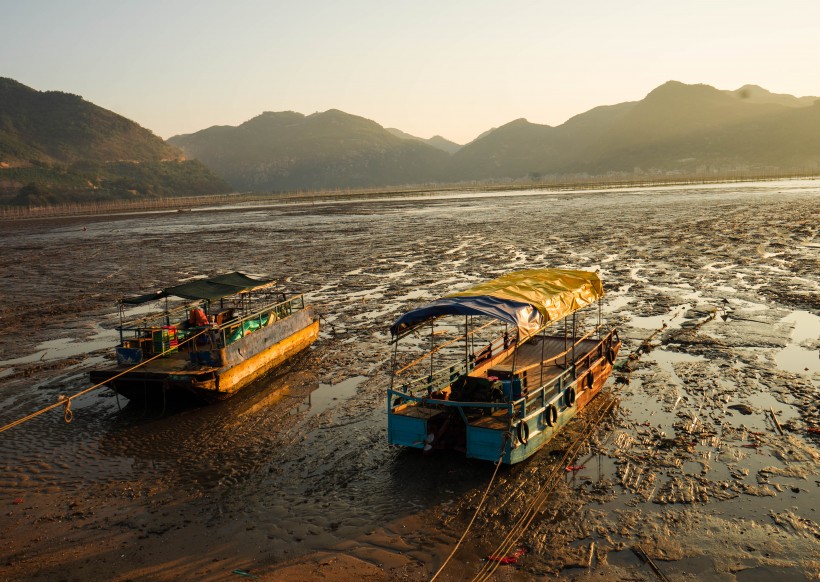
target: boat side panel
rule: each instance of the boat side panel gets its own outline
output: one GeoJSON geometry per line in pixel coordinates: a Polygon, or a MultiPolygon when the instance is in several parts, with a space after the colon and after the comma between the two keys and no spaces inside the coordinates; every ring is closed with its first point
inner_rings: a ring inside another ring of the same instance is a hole
{"type": "Polygon", "coordinates": [[[392,445],[396,445],[414,448],[423,448],[428,432],[427,419],[412,417],[389,413],[388,418],[388,443],[392,445]]]}
{"type": "Polygon", "coordinates": [[[230,344],[221,351],[222,363],[224,367],[229,368],[243,363],[256,354],[260,354],[271,346],[283,341],[308,326],[317,319],[311,306],[306,308],[257,330],[230,344]]]}
{"type": "Polygon", "coordinates": [[[467,435],[467,448],[466,455],[467,457],[497,462],[503,451],[506,458],[510,447],[505,436],[506,431],[468,425],[466,433],[467,435]]]}
{"type": "MultiPolygon", "coordinates": [[[[572,405],[566,404],[563,394],[552,401],[558,411],[557,422],[551,427],[546,425],[543,415],[527,420],[530,430],[530,435],[526,444],[522,444],[517,436],[518,432],[516,428],[514,440],[516,445],[510,451],[509,458],[504,460],[505,463],[514,464],[524,460],[531,456],[546,444],[581,410],[600,392],[613,370],[613,366],[606,359],[602,358],[592,363],[591,369],[594,381],[592,388],[578,389],[580,384],[588,381],[586,377],[587,372],[579,376],[570,386],[576,388],[576,402],[572,405]]],[[[619,341],[614,347],[616,354],[621,345],[619,341]]]]}
{"type": "MultiPolygon", "coordinates": [[[[281,363],[310,345],[317,339],[319,330],[319,322],[315,321],[309,325],[276,342],[272,341],[276,335],[258,338],[256,345],[252,344],[238,347],[239,353],[247,351],[253,352],[255,348],[262,348],[260,352],[233,366],[219,372],[217,386],[219,392],[225,394],[234,392],[263,375],[273,367],[281,363]]],[[[243,339],[250,340],[257,334],[253,334],[243,339]]]]}

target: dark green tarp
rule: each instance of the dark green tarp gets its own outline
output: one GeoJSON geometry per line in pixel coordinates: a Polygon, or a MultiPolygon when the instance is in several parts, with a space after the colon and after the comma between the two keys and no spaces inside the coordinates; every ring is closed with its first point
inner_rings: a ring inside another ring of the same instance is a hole
{"type": "Polygon", "coordinates": [[[211,301],[249,291],[273,283],[274,279],[256,279],[239,272],[233,272],[205,279],[200,279],[167,288],[157,293],[147,294],[123,299],[121,303],[136,305],[156,300],[164,297],[173,296],[193,300],[207,300],[211,301]]]}

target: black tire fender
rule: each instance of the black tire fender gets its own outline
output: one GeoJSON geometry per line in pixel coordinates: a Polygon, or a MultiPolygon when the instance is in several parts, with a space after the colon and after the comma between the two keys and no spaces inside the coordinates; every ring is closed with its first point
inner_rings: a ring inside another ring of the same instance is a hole
{"type": "Polygon", "coordinates": [[[550,404],[544,410],[544,423],[548,426],[552,427],[557,423],[558,415],[557,409],[554,405],[550,404]]]}
{"type": "Polygon", "coordinates": [[[576,390],[572,387],[568,387],[564,392],[564,401],[567,406],[571,406],[575,403],[576,395],[576,390]]]}
{"type": "Polygon", "coordinates": [[[522,420],[519,424],[517,428],[517,433],[518,439],[522,444],[526,445],[528,441],[529,437],[529,427],[526,421],[522,420]]]}

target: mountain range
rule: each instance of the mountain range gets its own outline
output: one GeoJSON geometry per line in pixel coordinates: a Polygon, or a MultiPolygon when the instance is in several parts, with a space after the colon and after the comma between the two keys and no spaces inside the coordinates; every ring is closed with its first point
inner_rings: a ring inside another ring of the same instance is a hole
{"type": "Polygon", "coordinates": [[[239,190],[272,190],[316,189],[491,180],[545,179],[578,176],[710,175],[735,171],[814,171],[820,161],[820,103],[816,97],[798,97],[773,93],[752,84],[730,92],[705,85],[690,85],[672,81],[655,88],[643,100],[597,107],[556,126],[539,125],[522,118],[486,132],[463,147],[438,137],[426,141],[395,129],[385,129],[372,121],[335,110],[304,116],[295,112],[265,113],[237,127],[214,127],[191,134],[171,137],[168,142],[181,148],[189,157],[200,159],[239,190]]]}
{"type": "Polygon", "coordinates": [[[76,95],[55,91],[37,91],[11,79],[0,78],[0,203],[37,204],[137,197],[159,197],[223,193],[231,190],[228,184],[197,160],[186,160],[183,152],[127,118],[88,102],[76,95]]]}
{"type": "Polygon", "coordinates": [[[450,157],[447,153],[420,140],[397,137],[373,121],[336,110],[308,115],[292,112],[266,112],[238,126],[216,126],[188,135],[171,137],[168,141],[181,149],[189,156],[200,160],[240,191],[286,191],[304,189],[333,189],[447,181],[450,157]]]}
{"type": "Polygon", "coordinates": [[[695,175],[704,177],[730,172],[816,172],[820,161],[820,99],[772,93],[754,84],[731,91],[670,81],[653,90],[641,100],[593,108],[553,127],[519,119],[487,131],[468,144],[460,145],[440,137],[423,139],[335,109],[307,115],[291,111],[263,113],[237,126],[216,126],[164,140],[129,120],[68,93],[35,91],[10,79],[0,79],[0,204],[84,199],[221,193],[229,190],[266,192],[416,185],[430,186],[473,181],[546,181],[571,177],[629,177],[695,175]]]}

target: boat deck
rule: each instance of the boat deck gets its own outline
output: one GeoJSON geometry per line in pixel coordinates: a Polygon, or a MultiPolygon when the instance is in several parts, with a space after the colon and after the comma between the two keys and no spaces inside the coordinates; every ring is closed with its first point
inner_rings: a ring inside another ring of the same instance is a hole
{"type": "Polygon", "coordinates": [[[504,410],[498,410],[493,413],[473,419],[469,419],[469,425],[471,426],[496,430],[506,430],[510,428],[512,417],[504,410]]]}
{"type": "MultiPolygon", "coordinates": [[[[503,377],[508,377],[512,371],[514,363],[516,373],[525,372],[538,366],[543,362],[547,364],[544,368],[544,380],[559,375],[564,368],[564,355],[566,355],[566,363],[569,364],[573,355],[571,347],[571,341],[567,341],[562,337],[552,337],[536,337],[519,347],[516,354],[511,354],[502,361],[493,365],[488,374],[503,377]]],[[[598,346],[600,340],[594,339],[584,339],[575,347],[575,361],[581,359],[598,346]]]]}

